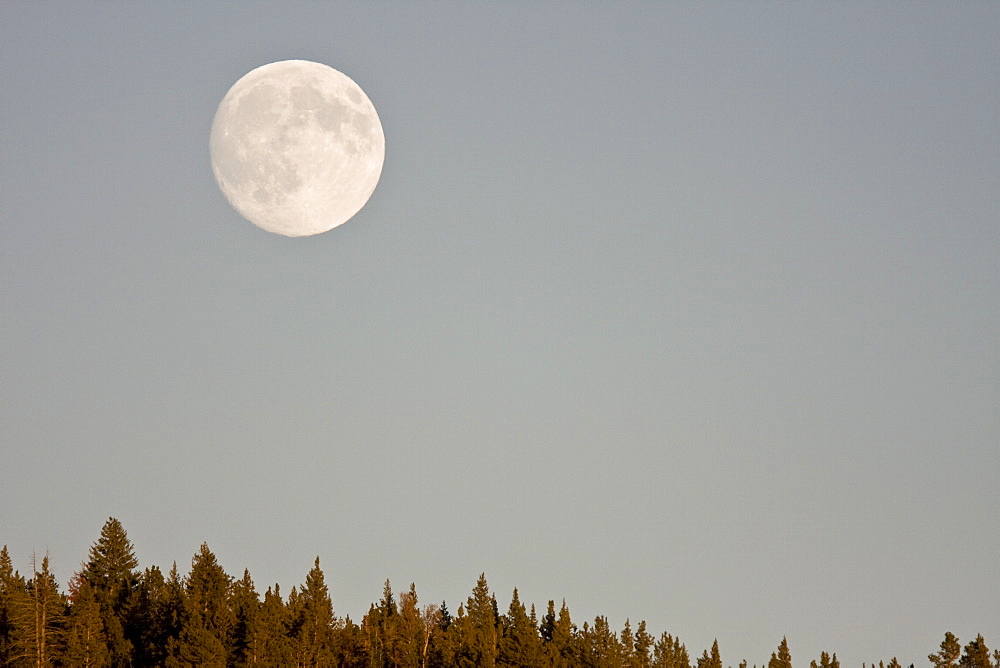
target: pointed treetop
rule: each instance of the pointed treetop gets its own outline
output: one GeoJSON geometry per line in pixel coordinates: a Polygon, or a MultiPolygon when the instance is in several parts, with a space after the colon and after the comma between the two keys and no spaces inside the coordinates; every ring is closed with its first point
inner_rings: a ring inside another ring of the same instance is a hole
{"type": "Polygon", "coordinates": [[[129,540],[123,526],[117,519],[110,517],[104,525],[99,538],[90,549],[88,560],[81,575],[100,589],[116,589],[134,578],[138,562],[135,556],[133,545],[129,540]]]}

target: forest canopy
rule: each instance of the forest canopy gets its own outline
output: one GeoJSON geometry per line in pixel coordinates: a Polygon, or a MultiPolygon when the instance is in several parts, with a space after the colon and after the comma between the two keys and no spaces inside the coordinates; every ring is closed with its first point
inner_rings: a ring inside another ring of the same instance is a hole
{"type": "MultiPolygon", "coordinates": [[[[664,631],[655,637],[644,621],[614,631],[604,615],[576,625],[565,602],[548,601],[543,611],[521,601],[516,587],[503,613],[482,573],[468,598],[451,611],[446,602],[422,604],[412,583],[407,591],[394,593],[387,579],[380,601],[374,602],[359,623],[335,614],[318,556],[303,583],[283,595],[276,583],[260,594],[247,570],[238,578],[226,573],[206,543],[194,554],[189,572],[181,576],[175,563],[165,575],[156,565],[139,571],[133,547],[120,521],[109,517],[82,566],[62,591],[49,568],[48,556],[32,560],[28,577],[17,572],[5,545],[0,552],[0,666],[328,666],[378,668],[476,666],[642,668],[723,668],[718,642],[692,659],[681,640],[664,631]]],[[[948,631],[937,652],[927,656],[933,668],[1000,668],[1000,651],[990,652],[982,635],[964,645],[948,631]]],[[[788,642],[783,637],[765,668],[794,668],[788,642]]],[[[835,653],[822,652],[809,668],[841,668],[835,653]]],[[[896,658],[878,663],[879,668],[902,668],[896,658]]]]}

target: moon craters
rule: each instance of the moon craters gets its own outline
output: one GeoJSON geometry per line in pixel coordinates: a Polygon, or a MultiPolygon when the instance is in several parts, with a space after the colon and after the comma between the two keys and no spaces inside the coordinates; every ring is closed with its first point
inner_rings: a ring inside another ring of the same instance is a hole
{"type": "Polygon", "coordinates": [[[210,144],[213,170],[221,190],[236,210],[260,228],[289,236],[302,236],[326,231],[348,220],[366,203],[378,181],[384,159],[384,138],[378,116],[364,92],[349,78],[327,66],[305,61],[286,61],[260,67],[238,80],[220,104],[213,123],[210,144]]]}

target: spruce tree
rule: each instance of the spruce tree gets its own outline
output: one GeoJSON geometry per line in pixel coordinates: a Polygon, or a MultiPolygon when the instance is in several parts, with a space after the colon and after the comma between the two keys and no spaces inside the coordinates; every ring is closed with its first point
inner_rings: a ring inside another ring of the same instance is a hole
{"type": "Polygon", "coordinates": [[[573,666],[576,662],[577,653],[574,641],[575,631],[567,605],[564,598],[554,626],[550,654],[553,661],[553,666],[560,667],[573,666]]]}
{"type": "Polygon", "coordinates": [[[235,622],[232,647],[234,651],[230,661],[236,665],[244,665],[256,663],[256,658],[251,649],[251,635],[260,613],[261,604],[248,570],[244,569],[243,578],[233,583],[230,595],[230,605],[234,613],[235,622]]]}
{"type": "Polygon", "coordinates": [[[298,593],[297,614],[292,623],[299,665],[315,667],[332,664],[334,652],[334,617],[332,603],[318,557],[316,557],[313,568],[307,574],[305,583],[298,593]]]}
{"type": "Polygon", "coordinates": [[[497,665],[523,668],[541,666],[543,661],[541,641],[537,628],[527,614],[525,606],[519,600],[518,591],[515,587],[507,614],[502,620],[502,634],[499,641],[497,665]]]}
{"type": "Polygon", "coordinates": [[[184,614],[179,637],[172,647],[168,665],[186,665],[225,666],[231,653],[232,634],[235,626],[235,616],[229,605],[230,578],[224,571],[207,545],[203,543],[193,558],[191,571],[185,580],[184,614]]]}
{"type": "Polygon", "coordinates": [[[136,583],[136,569],[138,565],[133,546],[129,540],[123,526],[117,519],[110,517],[102,528],[100,536],[90,549],[87,561],[80,575],[90,583],[100,607],[112,666],[131,666],[133,644],[126,634],[126,629],[130,626],[127,613],[128,603],[136,583]]]}
{"type": "Polygon", "coordinates": [[[473,591],[467,602],[468,632],[464,648],[475,665],[484,668],[495,666],[498,647],[497,626],[497,617],[494,600],[491,596],[484,573],[481,574],[473,591]]]}
{"type": "Polygon", "coordinates": [[[27,594],[26,582],[14,568],[6,546],[0,550],[0,665],[6,665],[13,659],[14,613],[15,601],[27,594]]]}

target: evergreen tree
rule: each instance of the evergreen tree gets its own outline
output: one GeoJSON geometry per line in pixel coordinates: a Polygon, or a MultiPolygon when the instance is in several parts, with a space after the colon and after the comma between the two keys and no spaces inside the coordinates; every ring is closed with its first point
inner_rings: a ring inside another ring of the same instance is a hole
{"type": "Polygon", "coordinates": [[[279,585],[275,584],[266,591],[258,614],[249,623],[246,653],[247,664],[276,665],[286,665],[292,661],[292,647],[289,639],[290,627],[289,612],[282,599],[279,585]]]}
{"type": "Polygon", "coordinates": [[[653,651],[653,665],[657,668],[690,668],[690,660],[685,646],[680,642],[679,638],[674,638],[669,633],[664,632],[655,644],[653,651]]]}
{"type": "Polygon", "coordinates": [[[627,618],[623,629],[619,635],[620,655],[620,662],[622,666],[631,666],[633,658],[634,648],[634,635],[631,628],[630,620],[627,618]]]}
{"type": "Polygon", "coordinates": [[[981,634],[967,644],[964,649],[964,653],[959,661],[960,668],[992,668],[990,652],[986,644],[981,634]]]}
{"type": "Polygon", "coordinates": [[[334,619],[332,603],[318,557],[306,577],[306,582],[299,592],[298,597],[297,613],[292,623],[297,652],[297,663],[302,666],[314,667],[328,665],[333,662],[334,650],[334,619]]]}
{"type": "Polygon", "coordinates": [[[418,605],[419,601],[414,583],[411,583],[409,591],[401,594],[399,598],[399,621],[398,662],[401,668],[418,668],[422,663],[423,651],[425,640],[425,625],[418,605]]]}
{"type": "Polygon", "coordinates": [[[456,665],[456,634],[453,629],[453,618],[448,610],[446,602],[442,601],[440,608],[436,612],[437,623],[430,632],[425,665],[429,668],[441,668],[456,665]]]}
{"type": "Polygon", "coordinates": [[[640,622],[635,635],[634,646],[634,652],[632,662],[633,668],[646,668],[651,665],[652,658],[651,653],[654,643],[653,637],[648,633],[646,623],[644,620],[640,622]]]}
{"type": "Polygon", "coordinates": [[[172,645],[168,665],[183,666],[193,665],[212,666],[225,666],[231,653],[232,634],[235,626],[235,616],[229,605],[230,578],[219,564],[207,544],[203,543],[193,558],[191,571],[185,580],[184,614],[179,637],[172,645]]]}
{"type": "MultiPolygon", "coordinates": [[[[713,643],[710,654],[708,650],[704,650],[702,657],[699,658],[697,664],[698,668],[722,668],[722,664],[717,638],[713,643]]],[[[791,668],[790,664],[785,668],[791,668]]]]}
{"type": "Polygon", "coordinates": [[[961,654],[961,646],[958,638],[950,632],[946,632],[938,653],[929,655],[927,659],[937,668],[955,668],[961,654]]]}
{"type": "Polygon", "coordinates": [[[543,658],[541,641],[537,628],[527,614],[525,607],[519,600],[518,591],[515,587],[507,614],[502,620],[502,633],[499,643],[497,661],[497,665],[525,668],[543,665],[543,658]]]}
{"type": "Polygon", "coordinates": [[[617,668],[622,665],[621,660],[621,648],[617,636],[611,629],[606,617],[602,616],[596,616],[592,627],[585,624],[579,638],[580,644],[580,659],[582,664],[596,668],[617,668]]]}
{"type": "Polygon", "coordinates": [[[25,580],[14,570],[6,545],[0,551],[0,665],[5,665],[13,659],[14,621],[13,622],[15,602],[27,594],[27,588],[25,580]]]}
{"type": "Polygon", "coordinates": [[[495,665],[498,651],[497,620],[495,601],[490,595],[485,573],[481,574],[473,591],[467,602],[468,632],[463,649],[474,665],[483,668],[489,668],[495,665]]]}
{"type": "Polygon", "coordinates": [[[550,657],[552,661],[552,665],[557,668],[575,665],[577,658],[577,654],[574,639],[576,632],[566,603],[564,598],[554,626],[552,636],[550,657]]]}
{"type": "Polygon", "coordinates": [[[230,660],[236,665],[248,665],[256,662],[256,657],[251,649],[251,638],[254,627],[260,614],[261,603],[253,582],[246,568],[241,579],[233,583],[230,596],[231,600],[230,606],[234,612],[235,620],[233,635],[233,655],[230,660]]]}
{"type": "Polygon", "coordinates": [[[835,652],[832,656],[824,651],[821,655],[819,663],[814,660],[810,662],[810,668],[840,668],[840,664],[835,652]]]}
{"type": "Polygon", "coordinates": [[[111,662],[115,666],[129,666],[132,662],[133,643],[126,635],[126,628],[130,626],[127,613],[128,603],[136,583],[136,569],[138,565],[133,546],[129,540],[122,524],[111,516],[102,527],[100,536],[90,549],[87,561],[80,576],[89,582],[100,606],[111,662]]]}
{"type": "Polygon", "coordinates": [[[64,661],[69,665],[93,668],[109,666],[111,661],[101,613],[101,608],[93,588],[89,581],[81,579],[73,595],[71,608],[67,620],[64,661]]]}
{"type": "Polygon", "coordinates": [[[384,584],[382,600],[377,605],[373,604],[364,618],[361,625],[365,640],[365,646],[370,666],[379,668],[393,666],[399,661],[400,627],[401,622],[389,579],[384,584]]]}
{"type": "Polygon", "coordinates": [[[135,666],[161,666],[166,660],[168,643],[179,634],[184,604],[183,586],[174,563],[166,580],[158,567],[154,566],[147,569],[139,576],[137,584],[129,605],[129,614],[130,626],[127,632],[134,645],[133,654],[135,666]]]}
{"type": "Polygon", "coordinates": [[[777,654],[773,653],[772,654],[767,668],[792,668],[792,661],[787,641],[787,638],[783,638],[778,648],[777,654]]]}

